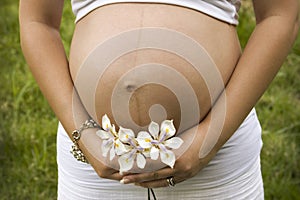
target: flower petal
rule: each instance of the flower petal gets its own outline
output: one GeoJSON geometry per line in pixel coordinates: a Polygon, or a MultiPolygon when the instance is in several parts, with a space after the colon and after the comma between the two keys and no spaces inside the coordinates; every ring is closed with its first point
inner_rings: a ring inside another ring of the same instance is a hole
{"type": "Polygon", "coordinates": [[[182,145],[183,141],[181,138],[177,137],[172,137],[174,138],[171,138],[165,141],[164,144],[165,146],[173,149],[177,149],[182,145]]]}
{"type": "Polygon", "coordinates": [[[113,141],[109,140],[104,140],[102,143],[101,147],[102,153],[103,156],[106,157],[108,152],[111,148],[113,143],[113,141]]]}
{"type": "Polygon", "coordinates": [[[110,130],[111,126],[112,128],[110,120],[106,114],[102,117],[102,128],[107,131],[110,130]]]}
{"type": "Polygon", "coordinates": [[[137,166],[142,169],[144,168],[146,164],[146,160],[144,156],[140,153],[137,153],[137,166]]]}
{"type": "Polygon", "coordinates": [[[97,132],[96,130],[96,135],[100,137],[102,140],[106,140],[112,138],[113,136],[111,133],[103,130],[98,130],[97,132]]]}
{"type": "Polygon", "coordinates": [[[121,155],[127,152],[128,152],[128,150],[124,144],[119,140],[121,139],[116,139],[114,142],[115,152],[117,155],[121,155]]]}
{"type": "Polygon", "coordinates": [[[152,160],[157,160],[159,156],[159,149],[153,146],[150,151],[150,156],[152,160]]]}
{"type": "Polygon", "coordinates": [[[161,131],[159,139],[159,141],[162,141],[167,139],[173,136],[176,132],[176,130],[173,123],[173,120],[164,120],[161,125],[161,131]]]}
{"type": "Polygon", "coordinates": [[[124,154],[118,158],[118,162],[120,166],[120,172],[125,172],[130,170],[133,166],[134,162],[135,154],[132,155],[131,152],[127,152],[129,153],[124,154]]]}
{"type": "Polygon", "coordinates": [[[148,132],[144,131],[140,131],[138,134],[138,135],[136,139],[137,143],[138,141],[139,146],[141,146],[143,148],[149,148],[153,145],[151,143],[152,139],[151,135],[148,132]]]}
{"type": "Polygon", "coordinates": [[[115,157],[115,151],[114,146],[113,144],[110,150],[110,161],[114,159],[113,158],[115,157]]]}
{"type": "Polygon", "coordinates": [[[115,128],[115,125],[113,123],[112,126],[110,128],[110,132],[115,136],[117,136],[115,128]]]}
{"type": "Polygon", "coordinates": [[[160,151],[160,153],[161,161],[166,164],[172,168],[173,168],[173,167],[175,163],[175,155],[172,151],[168,150],[166,151],[160,151]]]}
{"type": "Polygon", "coordinates": [[[158,139],[159,127],[159,125],[155,122],[151,121],[150,125],[149,125],[148,129],[150,133],[153,137],[153,139],[158,139]]]}
{"type": "Polygon", "coordinates": [[[128,143],[130,139],[134,139],[135,138],[135,134],[134,133],[131,129],[127,129],[122,127],[120,127],[118,134],[118,136],[122,142],[127,143],[128,143]]]}

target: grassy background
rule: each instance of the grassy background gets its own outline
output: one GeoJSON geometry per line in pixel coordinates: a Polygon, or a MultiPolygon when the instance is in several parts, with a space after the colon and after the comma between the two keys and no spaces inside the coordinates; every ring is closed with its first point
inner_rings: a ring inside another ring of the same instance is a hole
{"type": "MultiPolygon", "coordinates": [[[[18,0],[1,0],[0,7],[0,111],[0,199],[23,199],[56,199],[56,189],[57,173],[55,151],[56,130],[57,120],[39,90],[25,63],[19,44],[18,9],[18,0]]],[[[263,129],[263,137],[264,145],[262,153],[262,166],[266,199],[300,199],[300,168],[299,164],[300,138],[300,36],[295,45],[277,76],[256,107],[263,129]]],[[[242,19],[238,28],[238,32],[241,39],[242,46],[244,46],[254,25],[254,18],[249,1],[245,0],[240,14],[242,19]]],[[[62,35],[67,53],[73,30],[73,17],[68,0],[66,1],[62,29],[62,35]]]]}

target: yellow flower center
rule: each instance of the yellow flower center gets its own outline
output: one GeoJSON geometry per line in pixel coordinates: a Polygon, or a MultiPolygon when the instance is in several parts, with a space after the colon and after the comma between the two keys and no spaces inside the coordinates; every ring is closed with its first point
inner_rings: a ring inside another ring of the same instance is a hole
{"type": "Polygon", "coordinates": [[[127,139],[130,137],[126,134],[125,138],[126,136],[126,140],[127,139]]]}
{"type": "Polygon", "coordinates": [[[166,127],[166,133],[170,132],[169,131],[168,127],[167,129],[166,127]]]}
{"type": "Polygon", "coordinates": [[[145,142],[151,142],[151,141],[148,137],[147,139],[146,137],[145,142]]]}

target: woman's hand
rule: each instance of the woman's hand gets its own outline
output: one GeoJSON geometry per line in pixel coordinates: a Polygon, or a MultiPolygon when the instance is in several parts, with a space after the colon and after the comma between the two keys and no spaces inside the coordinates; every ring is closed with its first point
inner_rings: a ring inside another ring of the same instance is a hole
{"type": "Polygon", "coordinates": [[[115,180],[120,181],[123,177],[117,170],[107,165],[99,160],[94,160],[92,165],[94,169],[98,175],[99,177],[107,179],[115,180]]]}
{"type": "Polygon", "coordinates": [[[111,162],[109,159],[109,155],[108,157],[104,157],[101,150],[102,141],[100,137],[96,135],[96,133],[97,129],[88,129],[84,130],[79,141],[79,146],[80,148],[83,152],[87,159],[94,169],[99,176],[99,177],[109,179],[120,181],[123,177],[124,176],[119,173],[119,166],[116,158],[114,158],[111,162]]]}
{"type": "MultiPolygon", "coordinates": [[[[186,149],[186,150],[176,161],[173,169],[169,167],[166,167],[156,171],[152,172],[125,175],[121,182],[125,184],[133,183],[140,186],[148,188],[166,187],[170,185],[168,184],[167,178],[173,177],[175,184],[179,183],[188,179],[194,176],[202,169],[206,166],[212,157],[212,155],[210,154],[201,160],[199,156],[200,147],[202,143],[204,134],[201,134],[207,129],[203,129],[202,124],[200,124],[186,131],[180,135],[185,142],[189,140],[193,139],[190,145],[186,149]]],[[[175,154],[178,154],[178,151],[176,149],[175,154]]]]}

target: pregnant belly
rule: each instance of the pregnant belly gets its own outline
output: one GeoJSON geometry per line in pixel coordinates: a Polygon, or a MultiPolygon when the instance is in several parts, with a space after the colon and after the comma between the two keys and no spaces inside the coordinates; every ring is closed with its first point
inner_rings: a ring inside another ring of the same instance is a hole
{"type": "Polygon", "coordinates": [[[103,115],[107,114],[115,125],[137,130],[146,129],[151,120],[159,123],[165,119],[173,119],[176,128],[182,131],[198,123],[209,111],[213,103],[221,93],[229,79],[240,55],[240,48],[235,28],[232,26],[194,10],[177,6],[161,4],[133,3],[119,3],[101,7],[90,13],[77,23],[72,42],[70,57],[70,71],[80,97],[89,114],[100,122],[103,115]]]}

